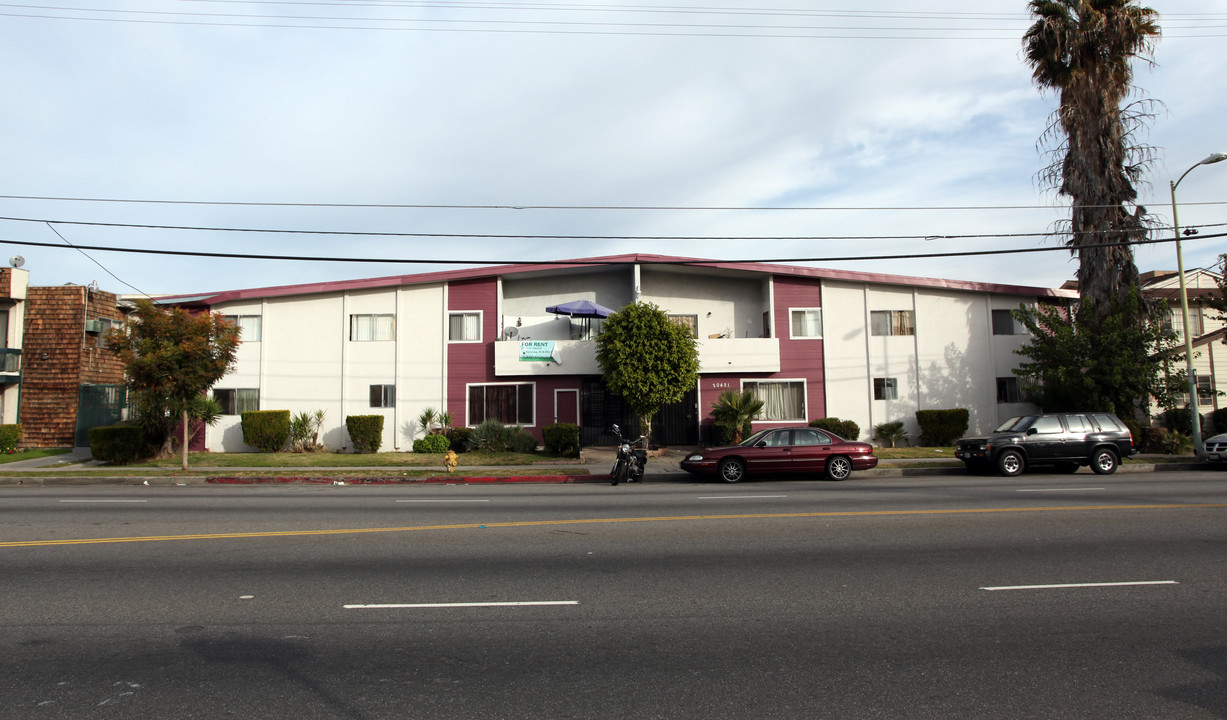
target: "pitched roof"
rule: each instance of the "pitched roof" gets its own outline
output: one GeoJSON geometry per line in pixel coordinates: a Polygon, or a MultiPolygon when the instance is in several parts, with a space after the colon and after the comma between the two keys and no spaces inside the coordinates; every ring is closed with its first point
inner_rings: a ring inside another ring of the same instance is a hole
{"type": "Polygon", "coordinates": [[[186,295],[168,295],[157,298],[159,303],[204,306],[209,306],[238,300],[340,292],[402,286],[452,282],[502,276],[558,273],[586,268],[635,264],[681,266],[761,274],[767,274],[880,284],[912,286],[1052,298],[1074,298],[1077,294],[1067,290],[873,273],[761,262],[729,261],[638,253],[551,261],[498,265],[351,280],[345,280],[253,288],[186,295]]]}

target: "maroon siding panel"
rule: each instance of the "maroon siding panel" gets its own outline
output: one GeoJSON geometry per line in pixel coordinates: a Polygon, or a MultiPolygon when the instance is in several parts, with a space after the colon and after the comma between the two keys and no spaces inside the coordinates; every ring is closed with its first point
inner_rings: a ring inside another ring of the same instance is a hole
{"type": "MultiPolygon", "coordinates": [[[[472,383],[494,382],[494,342],[498,335],[497,300],[497,284],[495,278],[485,278],[479,280],[453,283],[448,286],[448,311],[482,311],[482,343],[447,343],[447,409],[452,415],[454,423],[459,425],[467,422],[467,398],[466,385],[472,383]]],[[[446,338],[448,331],[446,324],[442,330],[446,338]]]]}
{"type": "Polygon", "coordinates": [[[826,418],[828,410],[826,406],[823,347],[825,340],[790,340],[789,308],[822,307],[820,281],[816,279],[776,276],[774,279],[775,322],[774,335],[779,338],[781,371],[773,377],[788,378],[804,378],[807,382],[807,411],[809,419],[826,418]]]}

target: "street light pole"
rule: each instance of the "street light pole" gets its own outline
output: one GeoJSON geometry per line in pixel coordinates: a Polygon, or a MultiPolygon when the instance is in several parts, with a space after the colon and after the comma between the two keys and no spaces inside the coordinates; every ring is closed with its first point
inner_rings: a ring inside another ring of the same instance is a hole
{"type": "Polygon", "coordinates": [[[1183,263],[1181,237],[1177,211],[1176,188],[1188,173],[1199,166],[1220,162],[1227,159],[1227,153],[1214,153],[1189,168],[1176,180],[1171,183],[1172,218],[1175,237],[1183,327],[1186,355],[1186,370],[1189,392],[1189,404],[1194,455],[1200,459],[1203,453],[1196,383],[1193,366],[1193,350],[1185,273],[1183,263]]]}

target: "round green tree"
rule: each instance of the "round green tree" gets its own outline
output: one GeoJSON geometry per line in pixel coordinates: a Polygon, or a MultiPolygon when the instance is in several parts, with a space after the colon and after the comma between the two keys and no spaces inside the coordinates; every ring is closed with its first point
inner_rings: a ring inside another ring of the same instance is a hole
{"type": "Polygon", "coordinates": [[[687,391],[695,387],[698,379],[699,363],[696,339],[689,327],[673,322],[657,305],[637,302],[624,307],[603,322],[601,334],[597,338],[597,358],[607,388],[623,397],[640,421],[643,434],[651,437],[651,420],[662,406],[682,400],[687,391]]]}

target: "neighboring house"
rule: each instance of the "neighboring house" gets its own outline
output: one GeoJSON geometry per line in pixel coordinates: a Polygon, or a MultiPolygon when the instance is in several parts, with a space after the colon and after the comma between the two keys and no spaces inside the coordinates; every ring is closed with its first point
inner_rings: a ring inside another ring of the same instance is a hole
{"type": "MultiPolygon", "coordinates": [[[[22,427],[21,447],[67,447],[88,445],[88,430],[94,427],[112,424],[121,418],[125,402],[123,364],[106,348],[103,333],[123,320],[116,295],[98,290],[93,286],[66,285],[50,287],[27,287],[24,300],[24,336],[21,340],[20,403],[19,422],[22,427]]],[[[16,286],[16,274],[26,271],[7,269],[1,271],[16,286]]]]}
{"type": "Polygon", "coordinates": [[[702,377],[682,402],[662,410],[653,425],[656,442],[681,446],[714,439],[710,406],[725,390],[750,388],[767,403],[755,429],[831,416],[857,421],[867,439],[877,424],[901,419],[915,436],[917,409],[966,408],[971,412],[971,432],[984,432],[1025,408],[1012,370],[1027,335],[1008,313],[1019,306],[1075,297],[1061,290],[910,277],[785,265],[628,254],[539,264],[524,264],[161,298],[158,302],[225,313],[244,329],[236,369],[213,388],[227,415],[207,432],[207,448],[216,451],[244,451],[239,413],[248,410],[326,411],[323,443],[332,449],[349,447],[345,416],[377,414],[385,416],[383,450],[409,450],[421,430],[415,420],[425,407],[450,412],[453,426],[474,426],[489,418],[523,426],[540,439],[543,426],[560,421],[581,424],[585,444],[610,443],[609,424],[632,422],[624,401],[604,388],[591,337],[600,324],[551,315],[545,307],[583,298],[616,309],[636,301],[651,302],[696,334],[702,377]]]}
{"type": "MultiPolygon", "coordinates": [[[[1189,321],[1194,351],[1193,368],[1198,390],[1199,411],[1204,415],[1227,405],[1227,399],[1218,393],[1227,391],[1227,348],[1224,344],[1227,328],[1220,317],[1221,313],[1210,305],[1208,300],[1223,299],[1219,286],[1221,275],[1205,269],[1192,269],[1185,273],[1185,283],[1189,309],[1189,321]]],[[[1145,298],[1167,301],[1168,310],[1164,325],[1175,332],[1181,344],[1178,349],[1183,356],[1185,327],[1181,305],[1179,274],[1175,271],[1154,271],[1141,274],[1141,288],[1145,298]]],[[[1188,404],[1187,392],[1176,399],[1180,407],[1188,404]]],[[[1153,410],[1157,413],[1161,410],[1156,406],[1153,410]]]]}

